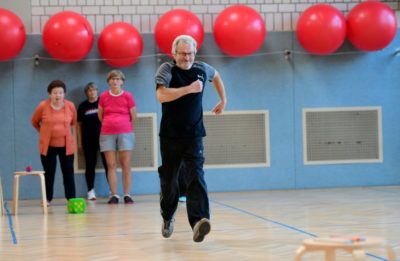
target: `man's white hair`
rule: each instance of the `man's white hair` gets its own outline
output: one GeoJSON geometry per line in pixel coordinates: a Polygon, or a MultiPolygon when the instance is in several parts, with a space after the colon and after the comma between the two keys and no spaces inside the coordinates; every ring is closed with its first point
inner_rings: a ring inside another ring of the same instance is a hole
{"type": "Polygon", "coordinates": [[[189,35],[178,35],[174,40],[172,46],[172,51],[171,49],[172,54],[176,54],[176,51],[178,44],[184,42],[182,43],[190,44],[193,46],[195,54],[197,51],[197,43],[195,39],[189,35]]]}

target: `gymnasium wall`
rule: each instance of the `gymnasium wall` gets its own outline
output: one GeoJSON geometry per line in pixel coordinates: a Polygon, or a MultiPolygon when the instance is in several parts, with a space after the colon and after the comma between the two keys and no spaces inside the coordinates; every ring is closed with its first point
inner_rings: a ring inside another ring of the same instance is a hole
{"type": "MultiPolygon", "coordinates": [[[[258,12],[264,19],[268,31],[294,31],[299,17],[302,12],[312,5],[319,3],[328,3],[335,7],[346,15],[355,5],[361,2],[361,0],[24,0],[12,1],[0,0],[0,6],[7,8],[21,16],[29,33],[40,34],[44,25],[51,15],[64,10],[69,10],[77,12],[85,16],[91,24],[94,30],[99,33],[107,25],[116,21],[122,21],[130,23],[134,26],[142,33],[153,33],[155,25],[161,15],[170,10],[179,8],[189,10],[195,14],[202,22],[206,32],[212,32],[213,24],[219,13],[229,6],[235,4],[242,4],[250,6],[258,12]]],[[[399,2],[395,0],[381,0],[396,11],[398,18],[400,15],[400,9],[399,2]]]]}
{"type": "MultiPolygon", "coordinates": [[[[400,95],[400,58],[396,52],[400,45],[399,33],[391,44],[382,51],[365,53],[357,51],[347,41],[335,55],[321,56],[308,55],[299,45],[293,31],[270,31],[258,55],[242,58],[225,57],[215,44],[212,33],[208,32],[198,58],[211,64],[220,72],[225,82],[228,96],[227,111],[250,110],[269,110],[270,167],[258,167],[236,168],[231,167],[206,169],[206,179],[210,191],[235,191],[277,189],[293,189],[384,185],[400,185],[400,152],[399,125],[400,106],[398,102],[400,95]],[[383,162],[377,163],[329,164],[305,165],[303,161],[302,108],[350,107],[381,106],[382,113],[383,162]],[[292,51],[288,58],[284,53],[285,49],[292,51]]],[[[63,79],[67,85],[67,98],[77,104],[84,99],[83,86],[89,81],[98,82],[101,91],[108,88],[104,78],[111,68],[99,59],[96,43],[86,59],[76,63],[63,63],[48,59],[41,59],[37,65],[32,58],[36,53],[41,57],[48,57],[43,48],[40,34],[29,34],[23,51],[14,60],[0,63],[0,108],[3,118],[0,128],[0,172],[6,199],[12,199],[13,172],[30,164],[35,168],[41,168],[38,146],[38,135],[30,124],[31,114],[39,102],[47,97],[46,89],[49,82],[54,79],[63,79]]],[[[153,76],[161,61],[152,33],[143,33],[144,45],[143,57],[135,65],[122,69],[126,76],[125,88],[136,96],[138,113],[156,113],[159,123],[161,107],[156,100],[153,76]]],[[[138,171],[133,174],[133,194],[155,194],[159,192],[158,174],[154,171],[138,171]]],[[[22,178],[20,186],[21,198],[39,198],[39,181],[34,178],[22,178]]],[[[209,112],[218,100],[212,86],[205,86],[204,109],[209,112]]],[[[108,188],[103,173],[99,173],[96,182],[96,190],[100,196],[108,196],[108,188]]],[[[86,186],[83,174],[76,174],[77,191],[79,196],[86,196],[86,186]]],[[[64,196],[60,170],[58,170],[55,186],[55,197],[64,196]]],[[[0,6],[4,6],[5,1],[0,1],[0,6]]],[[[49,5],[56,1],[46,1],[49,5]]]]}

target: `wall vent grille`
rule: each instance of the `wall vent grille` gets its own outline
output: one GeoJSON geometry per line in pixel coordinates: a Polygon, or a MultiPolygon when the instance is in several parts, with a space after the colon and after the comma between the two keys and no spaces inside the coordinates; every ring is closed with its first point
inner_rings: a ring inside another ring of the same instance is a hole
{"type": "Polygon", "coordinates": [[[323,108],[303,109],[303,128],[304,164],[329,164],[383,162],[382,148],[381,125],[381,107],[351,107],[349,108],[323,108]]]}
{"type": "Polygon", "coordinates": [[[204,122],[207,133],[205,140],[205,155],[206,159],[205,166],[207,168],[240,167],[246,167],[269,166],[269,122],[268,111],[227,111],[220,115],[215,115],[208,113],[204,113],[204,122]]]}

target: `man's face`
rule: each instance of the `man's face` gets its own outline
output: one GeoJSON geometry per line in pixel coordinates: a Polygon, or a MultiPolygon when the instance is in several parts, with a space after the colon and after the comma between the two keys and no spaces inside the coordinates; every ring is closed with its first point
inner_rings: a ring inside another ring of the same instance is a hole
{"type": "Polygon", "coordinates": [[[176,52],[174,55],[174,58],[178,67],[184,70],[187,70],[191,68],[193,64],[195,57],[195,52],[194,47],[190,44],[184,43],[182,42],[177,45],[176,52]]]}

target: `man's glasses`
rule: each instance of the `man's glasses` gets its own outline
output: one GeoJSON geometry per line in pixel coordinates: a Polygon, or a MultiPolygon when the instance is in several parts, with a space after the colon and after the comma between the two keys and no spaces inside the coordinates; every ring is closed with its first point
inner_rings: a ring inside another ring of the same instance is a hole
{"type": "Polygon", "coordinates": [[[195,52],[177,52],[177,56],[178,55],[182,57],[184,57],[188,56],[193,57],[195,54],[195,52]]]}

